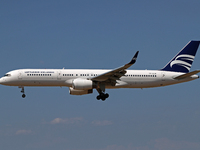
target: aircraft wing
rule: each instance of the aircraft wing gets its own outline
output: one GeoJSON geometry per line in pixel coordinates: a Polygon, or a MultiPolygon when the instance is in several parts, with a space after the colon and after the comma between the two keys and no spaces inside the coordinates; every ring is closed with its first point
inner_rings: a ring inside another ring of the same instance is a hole
{"type": "Polygon", "coordinates": [[[120,67],[105,73],[99,75],[90,79],[93,81],[96,81],[101,82],[105,81],[110,80],[110,82],[112,82],[116,83],[116,80],[120,80],[120,78],[126,74],[126,69],[133,65],[136,61],[139,51],[137,51],[131,61],[123,66],[120,67]]]}
{"type": "Polygon", "coordinates": [[[173,79],[183,79],[191,76],[200,72],[200,70],[197,70],[187,73],[184,74],[176,77],[173,79]]]}

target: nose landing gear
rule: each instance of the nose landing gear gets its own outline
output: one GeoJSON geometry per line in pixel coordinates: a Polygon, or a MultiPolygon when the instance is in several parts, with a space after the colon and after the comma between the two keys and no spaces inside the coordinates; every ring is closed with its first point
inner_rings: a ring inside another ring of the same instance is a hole
{"type": "Polygon", "coordinates": [[[23,93],[22,96],[22,98],[25,98],[27,96],[25,94],[24,87],[20,87],[18,88],[22,88],[21,93],[23,93]]]}
{"type": "Polygon", "coordinates": [[[25,98],[27,96],[24,94],[22,94],[22,98],[25,98]]]}

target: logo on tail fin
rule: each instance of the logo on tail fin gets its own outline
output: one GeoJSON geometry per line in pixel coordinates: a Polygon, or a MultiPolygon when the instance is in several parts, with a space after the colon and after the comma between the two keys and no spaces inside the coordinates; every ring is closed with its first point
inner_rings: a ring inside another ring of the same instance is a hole
{"type": "Polygon", "coordinates": [[[178,55],[172,62],[171,60],[170,66],[172,69],[173,65],[178,65],[184,67],[189,71],[192,65],[192,63],[195,57],[191,55],[183,54],[182,55],[178,55]],[[191,63],[188,62],[189,60],[190,62],[191,63]]]}
{"type": "Polygon", "coordinates": [[[187,73],[189,72],[193,62],[198,48],[200,43],[200,41],[191,41],[176,55],[175,56],[163,69],[160,69],[164,71],[169,71],[180,72],[187,73]]]}

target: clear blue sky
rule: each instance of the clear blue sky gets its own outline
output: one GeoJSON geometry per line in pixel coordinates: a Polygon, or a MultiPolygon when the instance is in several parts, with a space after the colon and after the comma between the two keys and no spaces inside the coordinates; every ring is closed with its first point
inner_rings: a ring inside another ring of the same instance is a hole
{"type": "MultiPolygon", "coordinates": [[[[59,1],[46,0],[22,1],[24,0],[13,1],[1,0],[0,5],[0,76],[11,70],[22,68],[74,68],[78,69],[87,68],[112,69],[129,62],[136,51],[140,51],[137,63],[129,69],[160,69],[184,46],[191,40],[200,40],[200,0],[174,0],[162,1],[158,0],[150,1],[131,1],[105,0],[97,1],[91,0],[59,1]]],[[[97,91],[90,95],[80,96],[70,96],[67,87],[29,87],[25,88],[26,99],[21,98],[20,88],[14,87],[0,86],[0,149],[7,150],[105,150],[200,150],[200,92],[200,79],[190,82],[166,87],[150,89],[129,89],[107,90],[110,96],[105,102],[96,101],[97,91]]],[[[198,52],[191,70],[200,69],[200,52],[198,52]]]]}

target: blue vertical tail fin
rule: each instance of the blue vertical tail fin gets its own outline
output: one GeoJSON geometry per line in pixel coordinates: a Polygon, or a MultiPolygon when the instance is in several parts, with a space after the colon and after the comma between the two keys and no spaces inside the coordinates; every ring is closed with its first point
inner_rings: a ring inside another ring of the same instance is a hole
{"type": "Polygon", "coordinates": [[[198,48],[200,43],[200,41],[190,41],[174,58],[162,69],[160,70],[167,71],[180,72],[187,73],[189,72],[193,62],[198,48]]]}

